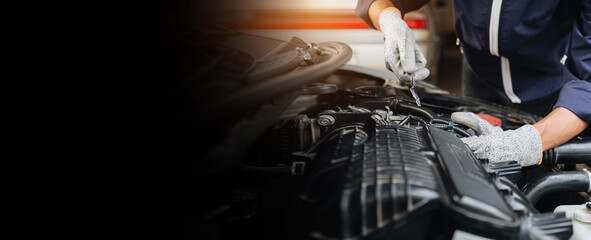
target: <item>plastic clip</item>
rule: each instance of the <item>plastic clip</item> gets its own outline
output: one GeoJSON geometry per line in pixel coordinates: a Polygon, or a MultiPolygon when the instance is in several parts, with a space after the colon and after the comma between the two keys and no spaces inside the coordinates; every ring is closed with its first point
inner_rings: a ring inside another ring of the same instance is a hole
{"type": "Polygon", "coordinates": [[[449,121],[448,127],[447,131],[451,133],[455,132],[453,130],[454,123],[453,121],[449,121]]]}

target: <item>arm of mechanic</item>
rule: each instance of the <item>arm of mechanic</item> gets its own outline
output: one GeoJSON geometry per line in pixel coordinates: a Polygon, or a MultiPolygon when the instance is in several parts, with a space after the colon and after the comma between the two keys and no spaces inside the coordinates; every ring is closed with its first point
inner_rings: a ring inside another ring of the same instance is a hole
{"type": "Polygon", "coordinates": [[[572,29],[569,43],[566,54],[567,58],[563,66],[564,72],[564,85],[561,91],[552,113],[548,115],[545,119],[533,125],[539,130],[542,137],[543,150],[555,147],[567,141],[584,130],[591,133],[591,131],[588,127],[591,122],[591,0],[585,0],[580,3],[582,5],[580,14],[572,29]],[[553,140],[551,136],[560,136],[553,140]]]}
{"type": "MultiPolygon", "coordinates": [[[[372,27],[376,29],[381,31],[379,24],[379,18],[383,10],[387,8],[394,7],[395,7],[393,3],[391,1],[387,0],[376,0],[369,6],[368,13],[369,17],[371,21],[372,27]]],[[[398,10],[400,15],[403,16],[401,11],[399,10],[398,10]]]]}
{"type": "Polygon", "coordinates": [[[589,125],[591,121],[591,15],[591,0],[584,0],[580,15],[573,28],[567,51],[567,59],[564,65],[564,79],[565,83],[561,90],[559,97],[552,112],[543,119],[533,125],[525,125],[517,129],[504,131],[498,127],[494,127],[472,113],[464,112],[453,113],[451,117],[453,121],[464,124],[476,130],[480,135],[461,139],[471,149],[478,158],[486,158],[493,162],[512,160],[518,161],[522,166],[539,165],[542,159],[542,152],[566,142],[584,131],[589,131],[589,125]]]}
{"type": "Polygon", "coordinates": [[[378,0],[372,1],[360,0],[356,10],[358,14],[367,24],[373,28],[379,29],[383,33],[384,41],[384,55],[386,67],[396,75],[399,79],[409,81],[414,78],[414,80],[422,80],[428,77],[430,72],[425,66],[427,62],[422,52],[416,43],[414,33],[402,18],[403,11],[415,10],[428,1],[402,1],[378,0]],[[401,9],[397,8],[399,6],[407,6],[401,9]]]}
{"type": "Polygon", "coordinates": [[[358,0],[357,5],[355,10],[358,17],[359,17],[365,21],[367,25],[375,29],[379,29],[379,23],[373,24],[376,16],[370,17],[370,6],[376,4],[373,7],[377,12],[372,11],[372,14],[378,14],[379,19],[379,13],[384,9],[388,7],[394,7],[398,8],[403,17],[405,13],[413,11],[418,9],[430,1],[431,0],[358,0]]]}
{"type": "Polygon", "coordinates": [[[542,147],[542,151],[548,150],[568,141],[582,132],[589,126],[589,123],[584,121],[575,114],[566,108],[562,107],[557,107],[552,112],[539,122],[533,124],[540,136],[542,147]]]}

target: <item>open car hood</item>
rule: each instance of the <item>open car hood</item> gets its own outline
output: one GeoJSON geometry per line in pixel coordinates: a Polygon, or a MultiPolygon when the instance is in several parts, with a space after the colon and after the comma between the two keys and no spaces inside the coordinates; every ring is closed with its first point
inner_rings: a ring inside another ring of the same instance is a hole
{"type": "Polygon", "coordinates": [[[188,97],[197,105],[183,117],[188,117],[203,114],[213,114],[222,118],[260,104],[281,94],[298,88],[307,83],[313,82],[326,77],[349,61],[352,55],[352,50],[348,45],[339,42],[309,43],[295,37],[289,42],[271,38],[243,33],[215,25],[208,25],[198,28],[187,28],[177,33],[182,41],[179,51],[184,51],[182,59],[186,61],[178,71],[186,77],[179,87],[179,91],[185,91],[183,96],[188,97]]]}

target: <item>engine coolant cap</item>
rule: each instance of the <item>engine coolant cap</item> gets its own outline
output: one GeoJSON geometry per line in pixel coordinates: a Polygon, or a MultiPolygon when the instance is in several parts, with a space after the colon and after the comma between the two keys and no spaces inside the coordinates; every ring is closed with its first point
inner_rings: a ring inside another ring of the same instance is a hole
{"type": "MultiPolygon", "coordinates": [[[[574,218],[577,220],[582,222],[591,224],[591,211],[586,208],[585,204],[583,204],[581,208],[577,208],[574,214],[574,218]]],[[[589,203],[590,202],[586,203],[589,204],[589,203]]]]}
{"type": "Polygon", "coordinates": [[[500,119],[487,114],[476,114],[476,115],[490,123],[491,125],[495,126],[502,127],[502,120],[500,119]]]}

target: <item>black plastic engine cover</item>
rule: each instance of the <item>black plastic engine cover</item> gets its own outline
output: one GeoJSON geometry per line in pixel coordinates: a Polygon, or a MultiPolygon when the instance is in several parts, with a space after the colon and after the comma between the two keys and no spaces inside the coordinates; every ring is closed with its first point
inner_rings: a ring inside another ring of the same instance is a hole
{"type": "MultiPolygon", "coordinates": [[[[528,232],[538,226],[531,225],[533,214],[507,185],[509,181],[500,181],[497,172],[485,169],[458,137],[446,131],[426,126],[402,127],[394,123],[383,124],[369,119],[364,127],[350,128],[334,135],[320,147],[307,180],[300,190],[301,208],[296,209],[299,220],[302,238],[339,239],[381,239],[404,238],[420,239],[451,238],[458,230],[483,237],[498,239],[528,239],[528,232]]],[[[569,237],[571,229],[563,223],[554,233],[569,237]]],[[[555,229],[553,221],[542,227],[555,229]]],[[[554,217],[562,224],[562,218],[554,217]]]]}

